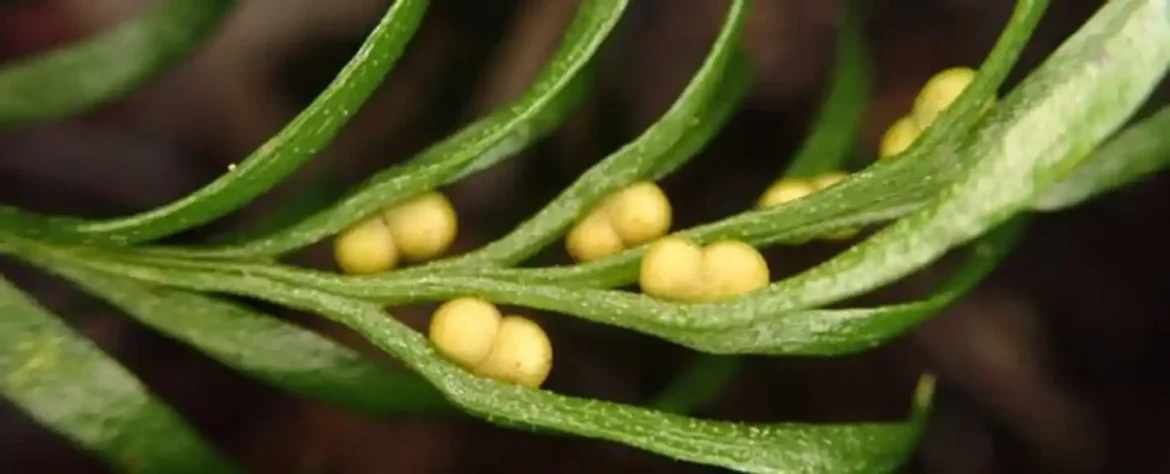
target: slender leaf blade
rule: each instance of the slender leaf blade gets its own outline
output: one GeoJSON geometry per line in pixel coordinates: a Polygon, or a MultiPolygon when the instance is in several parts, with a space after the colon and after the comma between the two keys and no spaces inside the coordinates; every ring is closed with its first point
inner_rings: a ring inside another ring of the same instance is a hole
{"type": "Polygon", "coordinates": [[[441,395],[419,378],[393,370],[315,332],[244,306],[207,295],[149,285],[132,280],[69,265],[65,261],[42,265],[119,308],[139,322],[188,345],[234,369],[289,392],[355,411],[381,416],[443,412],[449,409],[441,395]]]}
{"type": "Polygon", "coordinates": [[[4,279],[0,278],[0,374],[0,392],[33,418],[99,457],[108,464],[124,472],[169,474],[176,473],[235,473],[240,471],[204,441],[168,406],[157,398],[133,375],[4,279]]]}

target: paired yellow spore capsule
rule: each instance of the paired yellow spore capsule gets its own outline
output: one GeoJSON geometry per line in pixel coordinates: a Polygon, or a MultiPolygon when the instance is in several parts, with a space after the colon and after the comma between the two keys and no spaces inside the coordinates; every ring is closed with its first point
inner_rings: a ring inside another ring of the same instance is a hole
{"type": "Polygon", "coordinates": [[[552,367],[552,350],[550,341],[541,327],[530,320],[516,315],[503,316],[495,305],[479,298],[465,297],[448,301],[438,308],[433,315],[428,331],[430,339],[440,354],[473,373],[505,382],[537,389],[546,379],[552,367]]]}
{"type": "Polygon", "coordinates": [[[400,260],[419,262],[435,258],[449,248],[457,233],[457,219],[455,211],[449,200],[440,192],[432,191],[393,206],[341,233],[334,241],[334,254],[337,264],[344,272],[354,274],[368,274],[386,271],[396,267],[400,260]]]}
{"type": "Polygon", "coordinates": [[[724,240],[702,247],[691,241],[680,237],[665,237],[648,246],[641,262],[640,285],[643,293],[658,298],[677,301],[699,303],[727,300],[761,288],[770,282],[770,274],[766,261],[757,249],[743,242],[732,240],[724,240]]]}
{"type": "Polygon", "coordinates": [[[883,137],[879,146],[879,156],[882,158],[893,157],[903,152],[909,148],[922,132],[924,130],[909,116],[905,116],[900,118],[892,124],[883,137]]]}
{"type": "MultiPolygon", "coordinates": [[[[973,82],[976,76],[976,71],[966,67],[954,67],[942,71],[929,78],[916,97],[911,111],[908,115],[900,118],[888,129],[879,146],[879,156],[883,158],[895,156],[905,151],[934,120],[957,99],[960,94],[973,82]]],[[[985,106],[990,108],[991,102],[985,106]]]]}
{"type": "Polygon", "coordinates": [[[585,262],[613,255],[653,240],[665,235],[671,226],[672,210],[668,199],[663,191],[653,182],[645,181],[635,183],[609,196],[573,227],[566,236],[565,243],[567,251],[576,261],[585,262]]]}
{"type": "MultiPolygon", "coordinates": [[[[797,200],[815,192],[832,186],[849,176],[847,172],[838,172],[827,173],[810,179],[788,178],[778,180],[764,192],[758,202],[759,208],[766,208],[797,200]]],[[[819,237],[828,240],[845,240],[856,236],[859,230],[855,229],[843,229],[819,237]]]]}

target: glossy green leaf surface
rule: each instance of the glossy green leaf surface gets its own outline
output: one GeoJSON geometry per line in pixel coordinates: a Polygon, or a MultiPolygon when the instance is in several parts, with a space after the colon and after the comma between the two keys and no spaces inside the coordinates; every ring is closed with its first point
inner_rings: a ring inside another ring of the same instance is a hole
{"type": "Polygon", "coordinates": [[[619,20],[628,0],[587,0],[581,4],[558,49],[521,98],[447,139],[427,149],[403,165],[391,167],[372,176],[363,185],[328,209],[309,216],[296,224],[268,236],[241,244],[196,251],[197,255],[214,257],[277,255],[314,243],[337,233],[377,211],[451,181],[467,168],[516,154],[561,120],[579,96],[585,79],[579,76],[619,20]]]}
{"type": "MultiPolygon", "coordinates": [[[[422,19],[429,0],[397,0],[350,61],[316,99],[276,135],[245,159],[214,181],[170,204],[135,215],[103,221],[91,221],[54,217],[58,229],[69,239],[105,243],[125,244],[152,240],[199,226],[238,209],[277,184],[290,175],[322,149],[327,146],[382,81],[400,56],[422,19]]],[[[9,208],[4,214],[17,213],[9,208]]]]}
{"type": "Polygon", "coordinates": [[[55,431],[120,471],[131,473],[233,473],[240,472],[180,419],[172,408],[159,400],[136,378],[99,349],[4,279],[0,278],[0,362],[0,393],[38,422],[55,431]]]}
{"type": "Polygon", "coordinates": [[[83,289],[111,303],[139,322],[175,339],[190,345],[227,366],[289,392],[352,410],[377,415],[394,415],[449,411],[440,394],[419,378],[381,365],[340,344],[294,324],[232,302],[206,295],[144,284],[136,281],[69,265],[67,261],[60,261],[53,265],[44,265],[83,289]]]}
{"type": "Polygon", "coordinates": [[[0,128],[64,119],[90,110],[113,101],[131,92],[192,53],[209,36],[214,32],[235,5],[235,0],[166,0],[139,16],[81,43],[0,66],[0,128]]]}

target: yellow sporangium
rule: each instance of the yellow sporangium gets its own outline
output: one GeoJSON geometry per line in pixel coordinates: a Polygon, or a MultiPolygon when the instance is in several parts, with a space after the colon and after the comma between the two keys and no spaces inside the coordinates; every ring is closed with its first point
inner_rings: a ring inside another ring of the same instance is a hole
{"type": "Polygon", "coordinates": [[[430,339],[440,354],[474,374],[532,388],[538,388],[545,381],[551,370],[552,362],[552,347],[546,333],[535,323],[523,317],[513,315],[503,316],[493,304],[479,298],[465,297],[448,301],[439,307],[433,315],[428,332],[430,339]]]}
{"type": "Polygon", "coordinates": [[[457,233],[457,219],[455,211],[449,200],[441,192],[431,191],[393,206],[341,233],[334,241],[334,254],[337,264],[344,272],[354,274],[366,274],[382,272],[396,267],[400,259],[411,262],[418,262],[431,259],[441,254],[449,248],[457,233]]]}
{"type": "Polygon", "coordinates": [[[915,99],[913,107],[910,115],[920,128],[924,129],[932,123],[940,113],[950,106],[975,78],[977,71],[966,67],[953,67],[942,71],[931,77],[924,85],[915,99]]]}
{"type": "Polygon", "coordinates": [[[909,148],[922,132],[922,128],[920,128],[913,118],[907,116],[900,118],[892,124],[883,137],[879,146],[879,158],[886,158],[893,157],[903,152],[909,148]]]}
{"type": "Polygon", "coordinates": [[[671,228],[672,210],[668,198],[654,182],[645,181],[632,184],[606,198],[570,230],[565,239],[566,250],[576,261],[586,262],[612,255],[663,236],[671,228]]]}
{"type": "Polygon", "coordinates": [[[765,191],[758,201],[758,207],[765,208],[797,200],[815,191],[813,184],[809,180],[787,178],[778,180],[769,187],[765,191]]]}
{"type": "Polygon", "coordinates": [[[753,247],[740,241],[724,240],[702,247],[689,240],[679,237],[666,237],[651,244],[643,255],[640,272],[640,287],[645,294],[658,298],[686,302],[713,302],[731,299],[766,286],[770,280],[769,269],[763,256],[753,247]]]}

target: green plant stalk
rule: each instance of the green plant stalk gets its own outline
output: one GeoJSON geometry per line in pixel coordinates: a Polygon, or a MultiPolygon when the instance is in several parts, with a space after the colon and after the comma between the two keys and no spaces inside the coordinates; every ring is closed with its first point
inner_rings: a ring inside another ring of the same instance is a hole
{"type": "Polygon", "coordinates": [[[0,280],[0,393],[39,423],[52,429],[120,471],[148,474],[199,473],[238,473],[238,469],[199,437],[171,408],[151,394],[139,380],[85,339],[4,279],[0,280]]]}
{"type": "Polygon", "coordinates": [[[373,302],[382,306],[425,301],[439,301],[462,296],[478,296],[502,304],[517,305],[557,312],[653,335],[702,352],[717,354],[751,354],[832,356],[862,351],[903,334],[974,287],[1011,249],[1022,229],[1022,222],[1003,225],[972,246],[968,262],[924,301],[870,308],[827,310],[817,309],[773,313],[751,323],[723,328],[693,328],[654,324],[653,319],[669,312],[696,318],[719,318],[718,307],[678,304],[621,291],[539,285],[442,275],[419,278],[394,287],[362,287],[356,282],[342,282],[325,273],[296,270],[281,271],[266,265],[192,261],[164,261],[127,254],[114,254],[98,249],[48,247],[29,241],[5,239],[9,247],[0,249],[18,255],[58,254],[58,259],[72,259],[98,271],[107,272],[155,284],[254,297],[270,292],[268,285],[285,284],[373,302]]]}
{"type": "Polygon", "coordinates": [[[235,4],[234,0],[169,0],[151,8],[144,14],[82,43],[11,63],[0,68],[0,128],[60,120],[88,111],[113,101],[138,88],[196,50],[201,43],[214,32],[235,4]]]}
{"type": "Polygon", "coordinates": [[[362,185],[330,208],[314,214],[287,228],[259,239],[240,244],[197,250],[171,249],[170,253],[204,257],[242,257],[275,256],[312,244],[339,232],[381,209],[453,181],[470,166],[476,169],[514,155],[560,121],[577,99],[582,86],[580,75],[620,18],[629,0],[587,0],[581,4],[558,49],[521,98],[445,140],[425,150],[405,164],[389,168],[372,176],[362,185]]]}
{"type": "MultiPolygon", "coordinates": [[[[168,236],[206,223],[238,209],[277,184],[294,172],[309,159],[329,144],[381,82],[400,56],[419,24],[428,4],[428,0],[401,0],[394,3],[352,59],[317,98],[277,134],[244,160],[204,187],[172,203],[135,215],[103,221],[92,221],[59,217],[52,218],[61,232],[37,236],[44,239],[64,236],[69,240],[98,243],[132,244],[168,236]]],[[[9,207],[4,213],[19,213],[9,207]]]]}
{"type": "Polygon", "coordinates": [[[66,260],[49,261],[29,258],[40,267],[67,279],[86,291],[112,304],[142,324],[193,347],[223,364],[285,391],[354,411],[379,416],[391,416],[448,413],[452,410],[438,392],[419,378],[373,362],[355,351],[307,329],[241,305],[206,295],[151,285],[83,268],[66,260]]]}

